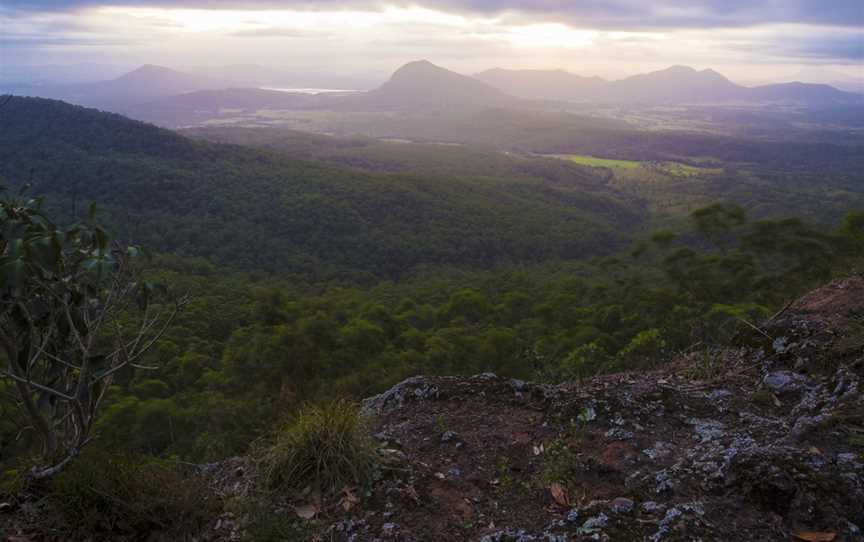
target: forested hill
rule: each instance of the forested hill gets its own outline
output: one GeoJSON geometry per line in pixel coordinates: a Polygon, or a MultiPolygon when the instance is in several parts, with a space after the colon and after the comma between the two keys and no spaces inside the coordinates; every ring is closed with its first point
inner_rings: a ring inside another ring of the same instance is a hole
{"type": "Polygon", "coordinates": [[[48,194],[57,211],[68,216],[91,200],[97,202],[112,227],[121,237],[164,251],[207,257],[236,268],[303,274],[312,279],[341,277],[355,279],[393,278],[418,266],[455,264],[480,268],[502,263],[579,257],[609,251],[623,241],[622,233],[641,221],[641,212],[631,204],[625,204],[597,177],[582,169],[562,180],[528,176],[504,178],[475,175],[458,178],[404,173],[370,173],[295,159],[262,150],[190,140],[175,133],[118,116],[50,100],[15,97],[0,110],[0,183],[14,187],[30,181],[36,194],[48,194]]]}

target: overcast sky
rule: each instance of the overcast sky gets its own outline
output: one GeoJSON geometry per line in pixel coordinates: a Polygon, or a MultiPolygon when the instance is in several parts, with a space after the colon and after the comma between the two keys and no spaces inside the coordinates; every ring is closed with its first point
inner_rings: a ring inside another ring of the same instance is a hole
{"type": "Polygon", "coordinates": [[[682,63],[699,68],[712,67],[736,79],[755,81],[817,68],[864,78],[864,0],[585,0],[418,0],[414,2],[387,1],[193,0],[0,0],[0,69],[27,64],[99,63],[130,67],[147,62],[175,67],[244,63],[298,70],[356,73],[387,73],[409,60],[425,58],[449,68],[468,73],[496,66],[515,68],[562,68],[581,74],[615,77],[682,63]]]}

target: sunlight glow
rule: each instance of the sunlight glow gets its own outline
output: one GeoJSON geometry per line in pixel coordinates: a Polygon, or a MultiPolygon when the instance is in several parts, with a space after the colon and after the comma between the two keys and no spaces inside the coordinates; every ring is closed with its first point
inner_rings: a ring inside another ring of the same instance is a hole
{"type": "Polygon", "coordinates": [[[598,36],[598,32],[587,30],[576,30],[562,24],[553,23],[515,27],[509,30],[507,38],[513,46],[523,48],[555,48],[576,49],[590,47],[598,36]]]}

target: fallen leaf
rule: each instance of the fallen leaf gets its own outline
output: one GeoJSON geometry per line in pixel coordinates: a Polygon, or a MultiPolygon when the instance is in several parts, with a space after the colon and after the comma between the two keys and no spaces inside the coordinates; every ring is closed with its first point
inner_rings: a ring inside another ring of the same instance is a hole
{"type": "Polygon", "coordinates": [[[354,494],[351,488],[346,488],[344,491],[344,496],[340,500],[340,504],[344,511],[348,512],[359,502],[359,498],[354,494]]]}
{"type": "Polygon", "coordinates": [[[778,397],[774,394],[772,393],[771,395],[774,403],[776,407],[782,407],[782,403],[778,397]]]}
{"type": "Polygon", "coordinates": [[[836,533],[830,532],[817,532],[801,531],[791,532],[793,537],[809,542],[832,542],[837,537],[836,533]]]}
{"type": "Polygon", "coordinates": [[[561,484],[556,482],[551,484],[549,488],[555,502],[564,507],[569,507],[570,503],[568,495],[566,490],[561,484]]]}
{"type": "Polygon", "coordinates": [[[809,452],[814,455],[820,455],[823,453],[817,447],[813,446],[812,445],[809,449],[809,452]]]}
{"type": "Polygon", "coordinates": [[[307,520],[312,519],[317,516],[320,511],[320,507],[313,503],[311,504],[300,506],[295,507],[295,512],[300,519],[305,519],[307,520]]]}

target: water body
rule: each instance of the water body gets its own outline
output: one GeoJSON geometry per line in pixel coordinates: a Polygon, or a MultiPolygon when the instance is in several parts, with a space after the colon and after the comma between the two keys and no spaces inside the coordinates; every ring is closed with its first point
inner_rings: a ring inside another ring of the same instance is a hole
{"type": "Polygon", "coordinates": [[[269,90],[290,93],[314,94],[327,93],[350,93],[359,92],[358,90],[348,89],[336,89],[314,88],[286,88],[264,87],[260,87],[264,90],[269,90]]]}

